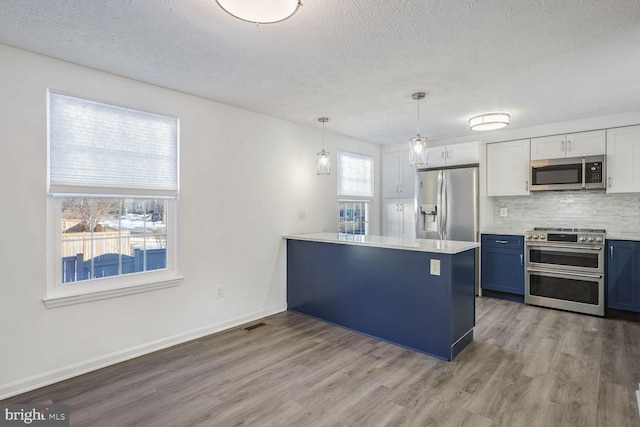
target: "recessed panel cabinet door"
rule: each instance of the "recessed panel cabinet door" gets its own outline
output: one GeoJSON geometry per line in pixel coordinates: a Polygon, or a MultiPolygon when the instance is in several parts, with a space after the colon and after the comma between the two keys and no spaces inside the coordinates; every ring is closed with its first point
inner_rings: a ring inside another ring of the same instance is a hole
{"type": "Polygon", "coordinates": [[[395,198],[400,196],[398,194],[400,189],[399,184],[399,166],[398,153],[386,153],[382,155],[382,180],[383,198],[395,198]]]}
{"type": "Polygon", "coordinates": [[[400,187],[399,198],[409,198],[414,196],[414,185],[416,168],[411,166],[409,162],[409,151],[398,152],[398,159],[399,169],[398,176],[400,187]]]}
{"type": "Polygon", "coordinates": [[[506,196],[529,195],[530,155],[530,139],[519,140],[497,143],[486,144],[487,154],[487,196],[506,196]]]}
{"type": "Polygon", "coordinates": [[[495,235],[483,234],[481,238],[481,285],[482,289],[509,293],[522,296],[524,295],[525,274],[524,267],[524,241],[523,236],[501,235],[495,235]]]}
{"type": "Polygon", "coordinates": [[[640,192],[640,126],[629,126],[620,128],[609,129],[606,131],[607,139],[606,146],[607,166],[607,184],[606,193],[621,193],[640,192]]]}
{"type": "Polygon", "coordinates": [[[566,147],[565,135],[554,135],[552,136],[533,138],[531,140],[531,160],[540,160],[562,158],[566,157],[566,147]]]}
{"type": "Polygon", "coordinates": [[[601,155],[605,153],[606,149],[605,147],[606,133],[603,129],[597,131],[593,131],[574,133],[566,135],[566,157],[577,157],[601,155]]]}
{"type": "Polygon", "coordinates": [[[640,312],[640,242],[608,240],[607,243],[608,254],[607,271],[607,307],[610,308],[629,311],[640,312]]]}

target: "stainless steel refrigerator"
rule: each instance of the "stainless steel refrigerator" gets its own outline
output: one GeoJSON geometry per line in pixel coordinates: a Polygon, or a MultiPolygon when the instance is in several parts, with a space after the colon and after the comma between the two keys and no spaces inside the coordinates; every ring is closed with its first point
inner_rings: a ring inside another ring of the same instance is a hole
{"type": "Polygon", "coordinates": [[[468,167],[431,170],[420,170],[416,172],[416,198],[415,202],[416,216],[416,237],[429,239],[471,241],[478,241],[479,235],[479,221],[478,217],[479,205],[479,178],[478,167],[468,167]]]}

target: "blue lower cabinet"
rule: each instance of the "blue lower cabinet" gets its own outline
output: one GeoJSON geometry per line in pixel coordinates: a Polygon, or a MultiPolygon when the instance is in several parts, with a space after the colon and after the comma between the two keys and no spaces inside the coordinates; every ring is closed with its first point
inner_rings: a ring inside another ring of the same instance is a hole
{"type": "Polygon", "coordinates": [[[607,308],[636,312],[640,312],[640,242],[616,240],[608,240],[607,243],[608,254],[606,266],[607,302],[607,308]]]}
{"type": "Polygon", "coordinates": [[[482,290],[494,291],[516,295],[520,297],[524,297],[525,285],[524,256],[524,236],[507,235],[483,234],[481,238],[481,286],[482,290]]]}
{"type": "Polygon", "coordinates": [[[314,317],[383,340],[451,361],[472,340],[475,321],[475,249],[452,255],[436,253],[295,240],[287,240],[287,304],[289,310],[314,317]],[[440,275],[430,274],[431,260],[438,260],[440,267],[440,275]]]}

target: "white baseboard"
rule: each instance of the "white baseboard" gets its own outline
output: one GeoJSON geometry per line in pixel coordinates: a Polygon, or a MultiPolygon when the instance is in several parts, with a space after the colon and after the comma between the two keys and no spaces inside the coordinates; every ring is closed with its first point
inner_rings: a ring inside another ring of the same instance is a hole
{"type": "Polygon", "coordinates": [[[65,380],[77,376],[112,365],[179,344],[241,325],[246,323],[287,310],[286,305],[272,307],[201,328],[165,338],[95,358],[70,365],[9,383],[0,385],[0,400],[4,399],[65,380]]]}

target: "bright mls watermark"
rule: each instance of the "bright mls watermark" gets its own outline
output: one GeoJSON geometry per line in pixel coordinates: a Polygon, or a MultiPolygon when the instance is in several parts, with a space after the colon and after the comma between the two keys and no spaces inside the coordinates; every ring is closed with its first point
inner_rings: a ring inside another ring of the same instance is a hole
{"type": "Polygon", "coordinates": [[[24,404],[22,405],[0,405],[0,427],[19,426],[54,427],[69,427],[69,406],[60,404],[44,405],[24,404]]]}

